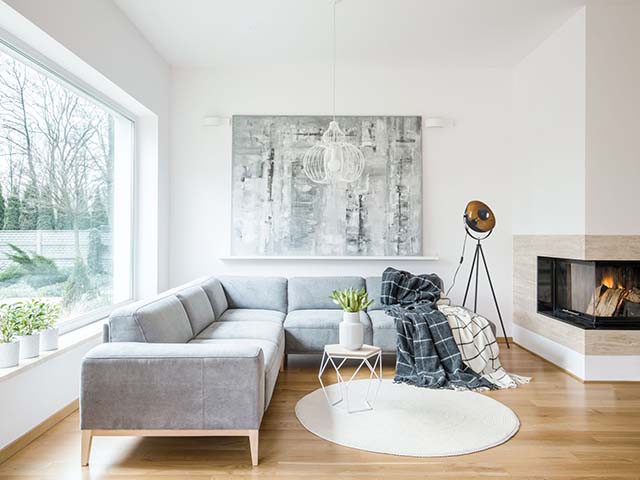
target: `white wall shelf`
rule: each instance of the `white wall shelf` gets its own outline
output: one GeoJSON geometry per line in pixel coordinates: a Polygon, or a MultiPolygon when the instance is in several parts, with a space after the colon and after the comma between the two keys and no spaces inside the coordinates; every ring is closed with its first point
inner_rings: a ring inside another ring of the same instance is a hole
{"type": "Polygon", "coordinates": [[[439,256],[222,256],[220,260],[227,261],[241,261],[252,260],[261,261],[265,260],[270,261],[314,261],[318,260],[333,261],[439,261],[439,256]]]}

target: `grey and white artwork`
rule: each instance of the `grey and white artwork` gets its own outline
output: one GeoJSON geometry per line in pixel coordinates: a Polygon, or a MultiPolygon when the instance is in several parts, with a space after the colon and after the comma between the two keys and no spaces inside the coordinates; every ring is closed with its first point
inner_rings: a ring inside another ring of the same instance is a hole
{"type": "Polygon", "coordinates": [[[347,116],[336,118],[348,140],[362,149],[366,162],[362,176],[353,183],[318,184],[311,181],[303,171],[303,157],[308,148],[320,141],[332,118],[327,116],[233,116],[232,187],[232,224],[231,255],[238,256],[407,256],[422,254],[422,165],[421,116],[347,116]]]}

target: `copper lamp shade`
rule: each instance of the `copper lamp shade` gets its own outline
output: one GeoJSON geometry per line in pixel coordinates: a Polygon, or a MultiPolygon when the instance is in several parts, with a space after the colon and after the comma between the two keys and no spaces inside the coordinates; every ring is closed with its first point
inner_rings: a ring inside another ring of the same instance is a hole
{"type": "Polygon", "coordinates": [[[495,217],[491,209],[484,203],[480,201],[474,200],[468,203],[465,209],[464,217],[466,226],[475,232],[484,233],[492,231],[496,225],[495,217]]]}

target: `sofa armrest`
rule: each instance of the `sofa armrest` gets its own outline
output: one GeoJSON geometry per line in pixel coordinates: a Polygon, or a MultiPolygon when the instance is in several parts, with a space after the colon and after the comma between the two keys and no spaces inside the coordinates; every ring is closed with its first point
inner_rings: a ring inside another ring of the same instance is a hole
{"type": "Polygon", "coordinates": [[[87,353],[82,362],[80,405],[81,428],[96,430],[174,429],[205,430],[228,429],[258,429],[264,412],[265,372],[263,351],[258,347],[212,344],[155,344],[122,342],[99,345],[87,353]]]}

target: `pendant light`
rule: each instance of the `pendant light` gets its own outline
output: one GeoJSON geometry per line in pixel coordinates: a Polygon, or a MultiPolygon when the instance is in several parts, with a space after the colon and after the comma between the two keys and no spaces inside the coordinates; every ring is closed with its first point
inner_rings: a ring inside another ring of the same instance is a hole
{"type": "Polygon", "coordinates": [[[332,32],[333,48],[332,74],[333,118],[323,136],[321,142],[311,147],[305,154],[303,160],[304,172],[312,182],[323,184],[333,183],[339,181],[350,183],[358,179],[363,172],[365,160],[362,151],[355,146],[347,142],[345,133],[340,128],[336,119],[336,11],[336,4],[338,0],[331,0],[333,12],[332,32]]]}

